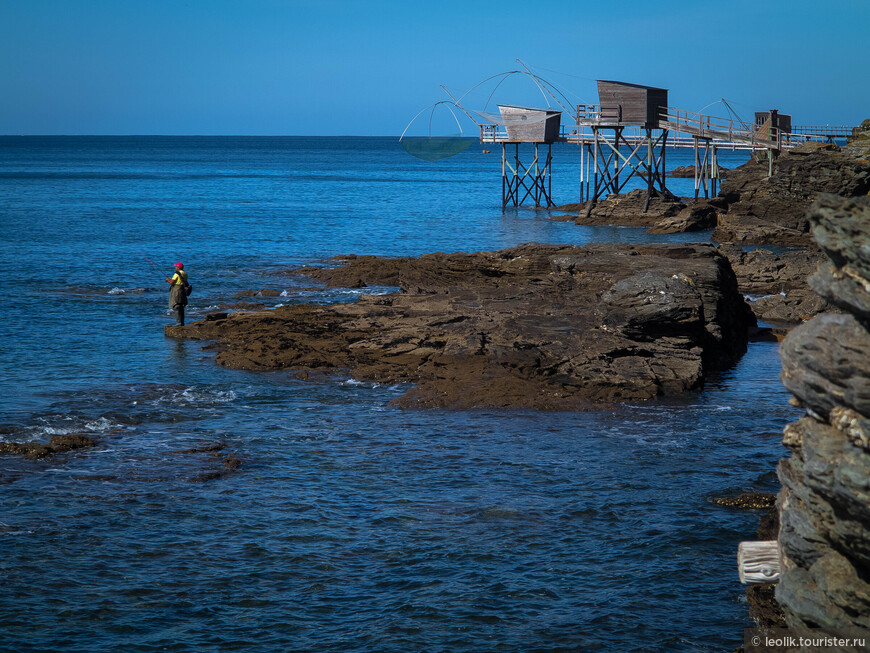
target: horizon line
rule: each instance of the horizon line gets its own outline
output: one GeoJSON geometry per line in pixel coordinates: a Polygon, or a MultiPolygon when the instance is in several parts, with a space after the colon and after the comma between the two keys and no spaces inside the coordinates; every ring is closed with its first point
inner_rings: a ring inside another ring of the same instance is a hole
{"type": "Polygon", "coordinates": [[[399,135],[392,134],[382,135],[365,135],[343,134],[336,135],[322,134],[197,134],[122,133],[116,134],[94,134],[78,133],[74,134],[48,133],[16,134],[0,134],[0,138],[5,137],[248,137],[252,138],[259,137],[317,138],[399,138],[399,135]]]}

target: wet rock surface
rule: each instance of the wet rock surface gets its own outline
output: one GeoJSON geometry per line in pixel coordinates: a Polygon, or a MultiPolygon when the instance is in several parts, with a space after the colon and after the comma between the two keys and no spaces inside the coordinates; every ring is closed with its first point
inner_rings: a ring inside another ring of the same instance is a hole
{"type": "Polygon", "coordinates": [[[776,494],[760,492],[746,492],[734,497],[718,497],[713,499],[714,504],[741,509],[769,509],[775,505],[776,498],[776,494]]]}
{"type": "Polygon", "coordinates": [[[226,443],[220,442],[202,443],[195,447],[174,452],[172,453],[185,455],[196,454],[207,454],[205,460],[207,469],[197,473],[189,480],[193,482],[203,482],[220,479],[241,467],[244,460],[234,453],[225,454],[221,453],[226,447],[226,443]]]}
{"type": "Polygon", "coordinates": [[[870,198],[854,199],[822,195],[808,213],[816,238],[830,260],[812,280],[813,287],[821,296],[847,313],[822,315],[793,330],[781,346],[783,384],[807,410],[807,415],[785,428],[783,442],[792,452],[791,458],[779,461],[778,474],[782,486],[780,502],[781,526],[779,536],[785,570],[775,592],[789,626],[802,633],[816,627],[870,627],[870,409],[870,324],[865,299],[870,283],[870,236],[867,217],[870,213],[870,198]]]}
{"type": "Polygon", "coordinates": [[[471,407],[476,406],[578,409],[677,394],[700,386],[706,371],[731,365],[745,350],[747,327],[755,321],[739,293],[728,262],[712,245],[596,245],[573,247],[530,244],[502,251],[471,254],[431,254],[416,258],[345,257],[338,268],[307,268],[305,272],[332,287],[357,284],[399,286],[403,293],[361,297],[356,303],[331,305],[291,305],[260,313],[232,314],[225,319],[167,328],[167,335],[216,341],[218,364],[252,370],[290,369],[299,375],[346,374],[360,380],[416,384],[396,402],[403,406],[471,407]]]}
{"type": "Polygon", "coordinates": [[[56,435],[51,438],[48,444],[43,444],[32,442],[17,443],[13,442],[0,442],[0,454],[18,455],[28,459],[38,459],[78,449],[92,447],[96,443],[90,438],[80,434],[66,434],[62,435],[56,435]]]}

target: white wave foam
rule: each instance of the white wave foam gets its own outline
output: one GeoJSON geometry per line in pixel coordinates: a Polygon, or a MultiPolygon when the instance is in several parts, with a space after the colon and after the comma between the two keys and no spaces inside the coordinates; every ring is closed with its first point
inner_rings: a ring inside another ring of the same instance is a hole
{"type": "Polygon", "coordinates": [[[114,295],[133,293],[136,294],[140,294],[145,292],[145,288],[127,288],[113,287],[107,291],[107,294],[114,295]]]}
{"type": "Polygon", "coordinates": [[[30,437],[35,438],[86,432],[95,433],[101,433],[117,429],[124,428],[123,424],[112,421],[105,417],[89,420],[85,418],[73,417],[50,418],[46,417],[38,420],[45,425],[40,427],[33,427],[28,429],[30,437]]]}
{"type": "Polygon", "coordinates": [[[123,426],[117,423],[112,422],[105,417],[101,417],[99,418],[85,423],[85,429],[92,432],[102,432],[123,426]]]}
{"type": "Polygon", "coordinates": [[[744,299],[749,303],[753,303],[758,300],[761,299],[775,296],[783,293],[775,293],[773,294],[765,294],[761,295],[757,294],[748,294],[744,295],[744,299]]]}
{"type": "Polygon", "coordinates": [[[230,390],[219,390],[201,389],[194,387],[189,387],[182,390],[173,390],[168,393],[157,398],[154,403],[163,403],[182,404],[186,405],[193,404],[213,404],[228,403],[234,401],[237,397],[236,391],[230,390]]]}

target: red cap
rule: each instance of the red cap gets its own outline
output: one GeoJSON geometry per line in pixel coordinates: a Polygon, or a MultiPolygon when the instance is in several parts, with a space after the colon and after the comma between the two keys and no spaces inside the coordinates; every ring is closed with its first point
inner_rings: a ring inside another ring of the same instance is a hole
{"type": "Polygon", "coordinates": [[[179,268],[183,268],[183,263],[179,262],[177,263],[176,263],[174,267],[179,268]]]}

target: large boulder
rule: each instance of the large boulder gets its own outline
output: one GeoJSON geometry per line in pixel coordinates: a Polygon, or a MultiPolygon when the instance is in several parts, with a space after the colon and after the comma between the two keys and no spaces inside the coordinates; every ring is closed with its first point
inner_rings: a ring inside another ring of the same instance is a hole
{"type": "Polygon", "coordinates": [[[783,441],[793,454],[780,462],[778,473],[782,486],[780,498],[780,542],[785,570],[775,593],[789,626],[798,634],[809,634],[811,628],[870,628],[870,428],[870,261],[870,198],[819,197],[808,215],[816,239],[830,259],[811,280],[814,290],[846,313],[820,315],[790,333],[781,346],[782,382],[808,414],[785,428],[783,441]]]}

